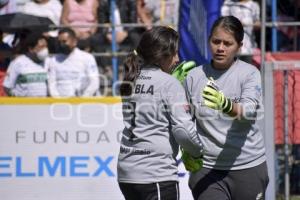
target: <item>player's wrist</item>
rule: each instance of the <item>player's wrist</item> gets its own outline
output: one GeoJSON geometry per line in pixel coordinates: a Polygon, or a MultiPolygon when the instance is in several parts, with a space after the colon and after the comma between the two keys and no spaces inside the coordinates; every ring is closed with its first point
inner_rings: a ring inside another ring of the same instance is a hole
{"type": "Polygon", "coordinates": [[[225,97],[224,96],[224,101],[222,105],[222,111],[227,114],[231,112],[233,109],[233,103],[229,98],[225,97]]]}

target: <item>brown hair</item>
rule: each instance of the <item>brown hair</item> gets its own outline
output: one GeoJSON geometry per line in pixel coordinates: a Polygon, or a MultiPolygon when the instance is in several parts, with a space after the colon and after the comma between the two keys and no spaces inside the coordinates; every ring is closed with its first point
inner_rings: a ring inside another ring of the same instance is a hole
{"type": "Polygon", "coordinates": [[[177,32],[173,29],[169,27],[162,26],[158,26],[151,29],[143,33],[143,34],[135,52],[130,53],[126,58],[124,64],[124,70],[125,72],[123,81],[120,87],[120,92],[121,96],[129,96],[132,94],[132,90],[135,84],[136,79],[140,73],[141,68],[144,68],[148,66],[156,66],[160,68],[165,61],[176,54],[178,49],[178,43],[179,37],[177,32]]]}

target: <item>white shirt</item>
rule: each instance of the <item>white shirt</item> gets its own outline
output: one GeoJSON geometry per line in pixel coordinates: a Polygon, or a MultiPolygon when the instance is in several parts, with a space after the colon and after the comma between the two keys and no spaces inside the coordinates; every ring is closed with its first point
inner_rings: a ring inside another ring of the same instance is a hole
{"type": "Polygon", "coordinates": [[[21,55],[12,61],[10,64],[5,78],[3,84],[4,87],[10,90],[10,91],[13,96],[47,96],[47,70],[45,67],[34,62],[31,59],[24,55],[21,55]]]}
{"type": "Polygon", "coordinates": [[[46,59],[45,65],[49,70],[49,88],[50,96],[58,97],[61,96],[69,97],[76,96],[91,96],[95,95],[98,91],[99,87],[99,74],[97,65],[95,59],[92,55],[77,48],[76,48],[68,55],[58,54],[50,58],[46,59]]]}

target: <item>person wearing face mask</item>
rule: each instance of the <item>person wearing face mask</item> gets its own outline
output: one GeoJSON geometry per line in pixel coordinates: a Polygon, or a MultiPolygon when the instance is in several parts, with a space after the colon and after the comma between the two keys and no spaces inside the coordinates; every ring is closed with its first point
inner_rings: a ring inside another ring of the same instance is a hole
{"type": "MultiPolygon", "coordinates": [[[[27,14],[36,16],[49,18],[56,26],[60,26],[60,21],[62,10],[62,5],[60,1],[58,0],[27,0],[24,5],[20,8],[20,12],[27,14]]],[[[44,34],[47,38],[49,51],[51,53],[55,52],[55,46],[56,38],[58,34],[58,30],[52,30],[44,33],[44,34]]]]}
{"type": "Polygon", "coordinates": [[[12,61],[8,67],[6,75],[4,79],[3,86],[6,92],[10,96],[21,96],[23,97],[28,96],[32,97],[35,96],[44,97],[48,95],[47,82],[47,68],[44,67],[44,62],[48,56],[48,47],[46,38],[42,34],[38,33],[30,33],[26,38],[24,44],[24,53],[17,57],[12,61]]]}
{"type": "Polygon", "coordinates": [[[98,69],[95,58],[91,54],[81,50],[77,48],[77,40],[75,32],[69,28],[64,28],[59,31],[58,38],[58,53],[52,57],[46,60],[45,65],[49,70],[49,81],[48,79],[50,96],[54,97],[58,97],[65,96],[63,97],[84,96],[93,96],[97,94],[99,89],[99,74],[98,69]]]}

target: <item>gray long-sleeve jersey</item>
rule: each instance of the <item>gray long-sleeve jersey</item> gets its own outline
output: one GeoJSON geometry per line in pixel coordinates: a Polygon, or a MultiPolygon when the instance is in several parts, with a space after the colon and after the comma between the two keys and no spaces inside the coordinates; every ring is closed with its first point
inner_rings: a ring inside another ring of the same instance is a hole
{"type": "Polygon", "coordinates": [[[151,68],[142,70],[135,84],[132,97],[123,100],[123,115],[125,127],[123,133],[118,161],[118,181],[128,183],[151,183],[165,181],[176,181],[178,177],[177,172],[176,156],[178,152],[178,144],[185,148],[188,152],[194,156],[201,156],[202,145],[196,132],[196,127],[189,112],[189,108],[184,89],[180,83],[175,78],[159,69],[155,68],[151,68]]]}
{"type": "Polygon", "coordinates": [[[258,126],[258,120],[263,117],[262,97],[261,78],[260,73],[255,67],[237,59],[232,66],[226,70],[216,70],[209,64],[195,68],[190,72],[185,81],[184,85],[193,108],[197,124],[197,130],[203,143],[204,167],[222,170],[237,170],[244,169],[256,166],[260,164],[266,160],[264,143],[262,134],[258,126]],[[220,90],[229,98],[234,102],[240,104],[244,110],[241,119],[233,118],[219,111],[209,108],[204,105],[204,100],[202,96],[202,92],[210,76],[213,77],[220,90]]]}

